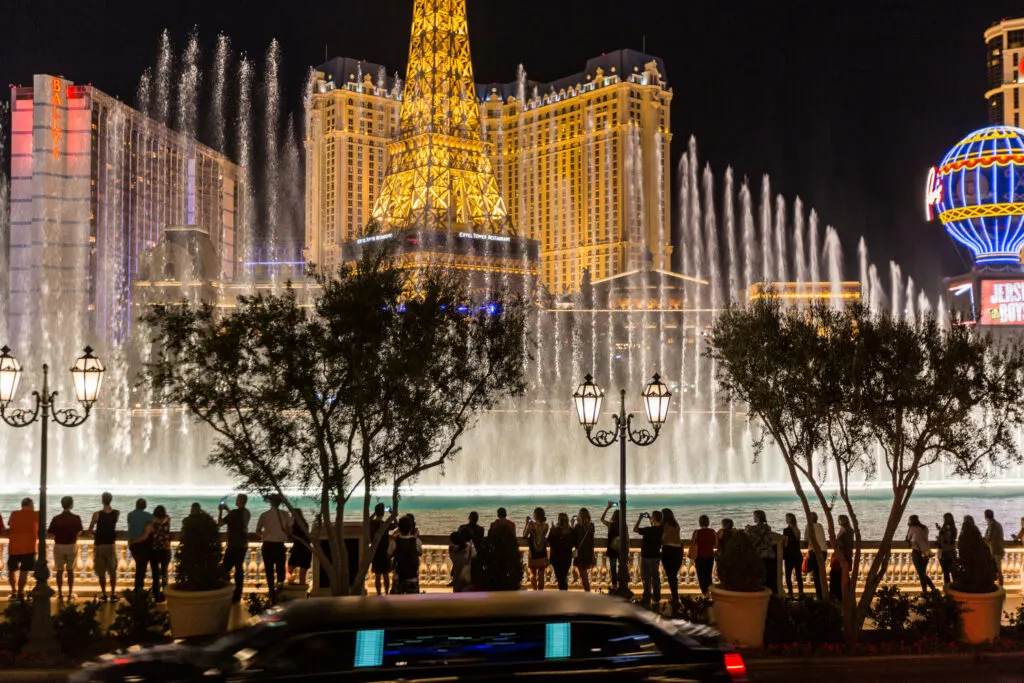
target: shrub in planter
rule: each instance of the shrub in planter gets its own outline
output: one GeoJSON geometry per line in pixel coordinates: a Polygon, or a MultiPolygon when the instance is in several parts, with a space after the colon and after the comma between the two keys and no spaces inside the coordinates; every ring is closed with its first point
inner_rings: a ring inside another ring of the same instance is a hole
{"type": "Polygon", "coordinates": [[[175,583],[167,588],[166,593],[172,633],[177,638],[222,633],[226,631],[230,614],[233,587],[223,579],[220,565],[222,554],[220,535],[217,524],[210,515],[204,512],[186,516],[182,523],[182,530],[175,563],[175,583]]]}
{"type": "Polygon", "coordinates": [[[261,592],[262,584],[256,584],[256,591],[250,592],[245,597],[246,608],[250,616],[259,616],[268,610],[272,605],[270,598],[261,592]]]}
{"type": "Polygon", "coordinates": [[[953,581],[947,593],[960,605],[963,621],[963,639],[972,643],[986,642],[999,638],[1000,620],[1005,592],[996,585],[996,568],[993,558],[976,525],[964,522],[958,541],[958,557],[953,569],[953,581]]]}
{"type": "Polygon", "coordinates": [[[869,616],[874,622],[877,629],[881,631],[900,634],[904,633],[907,629],[911,614],[915,607],[915,601],[913,597],[903,593],[898,586],[894,585],[880,587],[876,593],[875,600],[869,608],[869,616]]]}
{"type": "Polygon", "coordinates": [[[742,531],[736,531],[720,556],[717,565],[719,582],[722,588],[728,591],[739,592],[759,592],[764,588],[765,582],[764,563],[746,533],[742,531]]]}
{"type": "Polygon", "coordinates": [[[763,642],[770,591],[764,588],[765,576],[764,564],[745,532],[735,532],[719,557],[718,572],[720,584],[711,587],[715,624],[726,640],[740,647],[760,647],[763,642]]]}
{"type": "Polygon", "coordinates": [[[521,589],[524,567],[518,541],[512,533],[496,533],[488,536],[481,545],[478,552],[471,565],[472,584],[476,590],[489,591],[513,591],[521,589]]]}
{"type": "Polygon", "coordinates": [[[185,591],[201,591],[221,589],[226,585],[221,572],[222,549],[219,529],[216,522],[208,513],[187,515],[182,522],[182,532],[175,559],[175,589],[185,591]]]}
{"type": "Polygon", "coordinates": [[[952,587],[959,592],[976,594],[991,593],[998,589],[996,583],[997,575],[994,560],[977,527],[972,524],[963,527],[957,543],[958,555],[954,565],[952,587]]]}

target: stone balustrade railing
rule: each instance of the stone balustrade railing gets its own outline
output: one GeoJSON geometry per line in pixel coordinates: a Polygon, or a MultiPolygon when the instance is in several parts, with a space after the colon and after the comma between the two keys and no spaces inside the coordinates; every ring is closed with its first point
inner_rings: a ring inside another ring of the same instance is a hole
{"type": "MultiPolygon", "coordinates": [[[[425,537],[420,569],[420,588],[444,588],[450,583],[450,561],[445,537],[425,537]]],[[[883,583],[899,585],[910,590],[920,586],[911,558],[910,549],[904,544],[898,544],[891,552],[883,583]]],[[[93,544],[89,539],[78,543],[78,560],[75,571],[76,590],[93,588],[99,585],[94,573],[93,544]]],[[[1010,544],[1003,559],[1003,573],[1007,589],[1024,589],[1024,547],[1010,544]]],[[[259,542],[250,542],[244,565],[246,585],[253,589],[265,581],[259,542]]],[[[115,547],[118,560],[117,572],[119,589],[131,587],[135,568],[125,541],[118,541],[115,547]]],[[[595,590],[606,590],[610,584],[609,569],[604,550],[599,548],[597,552],[597,565],[591,572],[591,587],[595,590]]],[[[679,578],[680,591],[695,594],[699,589],[694,565],[685,557],[679,578]]],[[[629,571],[631,585],[641,588],[639,547],[634,545],[631,549],[629,571]]],[[[877,552],[877,544],[868,544],[861,554],[859,575],[862,583],[877,552]]],[[[0,567],[0,594],[7,592],[7,539],[0,537],[0,557],[4,561],[0,567]]],[[[941,585],[942,572],[936,555],[929,561],[928,572],[936,585],[941,585]]],[[[576,571],[571,571],[569,578],[570,589],[581,588],[576,571]]],[[[547,584],[553,588],[556,584],[550,566],[547,571],[547,584]]],[[[528,563],[528,549],[522,545],[523,563],[528,563]]],[[[373,578],[371,574],[367,579],[368,591],[373,592],[373,578]]],[[[52,573],[52,542],[48,547],[52,573]]],[[[524,571],[524,583],[528,583],[528,574],[524,571]]]]}

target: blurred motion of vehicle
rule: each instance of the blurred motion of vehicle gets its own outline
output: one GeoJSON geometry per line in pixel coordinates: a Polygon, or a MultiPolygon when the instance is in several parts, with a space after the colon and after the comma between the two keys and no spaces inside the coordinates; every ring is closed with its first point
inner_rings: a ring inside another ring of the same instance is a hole
{"type": "Polygon", "coordinates": [[[316,683],[331,681],[466,681],[547,680],[548,676],[571,681],[641,681],[738,683],[747,680],[743,658],[724,644],[713,629],[685,622],[661,620],[620,600],[598,594],[553,592],[473,593],[315,599],[294,602],[266,613],[256,625],[229,634],[205,647],[180,643],[117,656],[84,667],[72,676],[72,683],[130,683],[186,681],[229,682],[270,681],[316,683]]]}

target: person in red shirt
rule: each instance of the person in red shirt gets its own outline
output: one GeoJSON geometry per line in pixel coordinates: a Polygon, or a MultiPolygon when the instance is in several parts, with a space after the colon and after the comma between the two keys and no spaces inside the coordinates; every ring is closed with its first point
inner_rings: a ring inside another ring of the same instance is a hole
{"type": "Polygon", "coordinates": [[[83,531],[83,525],[80,517],[72,513],[73,499],[70,495],[61,498],[62,512],[52,519],[48,528],[48,535],[54,539],[53,557],[56,570],[56,577],[58,600],[63,600],[62,588],[64,571],[68,572],[68,590],[67,597],[69,601],[73,599],[74,574],[77,561],[77,542],[79,534],[83,531]]]}
{"type": "Polygon", "coordinates": [[[39,516],[33,505],[33,499],[26,497],[21,502],[21,508],[11,513],[9,522],[8,574],[11,590],[11,599],[23,600],[28,577],[34,566],[39,526],[39,516]]]}

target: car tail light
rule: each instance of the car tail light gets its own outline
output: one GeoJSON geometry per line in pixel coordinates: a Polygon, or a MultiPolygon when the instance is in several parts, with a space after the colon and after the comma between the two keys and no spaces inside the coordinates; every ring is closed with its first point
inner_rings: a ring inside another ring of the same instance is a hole
{"type": "Polygon", "coordinates": [[[725,654],[725,667],[733,682],[747,681],[747,669],[741,655],[736,652],[730,652],[725,654]]]}

